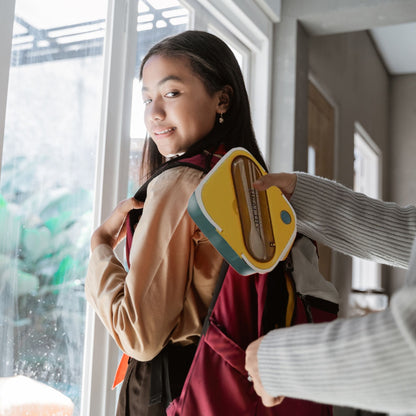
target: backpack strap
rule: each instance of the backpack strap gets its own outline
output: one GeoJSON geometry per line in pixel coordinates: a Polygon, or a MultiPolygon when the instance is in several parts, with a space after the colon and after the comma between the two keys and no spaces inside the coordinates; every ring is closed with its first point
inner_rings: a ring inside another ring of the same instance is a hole
{"type": "Polygon", "coordinates": [[[155,178],[165,171],[175,167],[184,166],[193,168],[201,171],[206,174],[216,163],[219,159],[219,156],[222,156],[224,152],[223,151],[221,146],[219,150],[214,153],[206,151],[196,155],[186,158],[180,159],[180,158],[169,161],[164,164],[152,174],[148,180],[140,187],[134,196],[138,200],[144,202],[146,198],[147,194],[147,188],[150,182],[155,178]],[[218,158],[218,160],[214,160],[218,158]]]}
{"type": "Polygon", "coordinates": [[[147,189],[150,182],[162,173],[169,169],[174,168],[180,166],[185,166],[193,168],[207,173],[205,167],[189,162],[184,159],[179,161],[167,163],[165,164],[153,174],[151,176],[138,190],[134,196],[134,198],[140,201],[144,202],[147,196],[147,189]]]}

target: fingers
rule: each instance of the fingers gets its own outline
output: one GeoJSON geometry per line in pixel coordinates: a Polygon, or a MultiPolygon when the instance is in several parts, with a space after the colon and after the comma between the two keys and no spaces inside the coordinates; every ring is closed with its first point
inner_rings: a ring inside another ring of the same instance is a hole
{"type": "Polygon", "coordinates": [[[246,350],[245,363],[245,368],[252,378],[254,378],[258,377],[258,364],[257,355],[258,349],[263,338],[264,337],[260,337],[260,338],[254,341],[250,344],[249,345],[246,350]]]}
{"type": "Polygon", "coordinates": [[[120,201],[110,216],[116,213],[117,214],[122,216],[126,216],[132,209],[139,209],[143,207],[143,202],[137,200],[133,197],[120,201]]]}
{"type": "Polygon", "coordinates": [[[95,230],[91,238],[91,249],[94,250],[99,244],[106,244],[114,248],[123,240],[126,234],[126,228],[125,226],[128,213],[133,209],[138,209],[143,207],[143,202],[138,201],[134,198],[128,198],[128,199],[121,201],[106,220],[95,230]]]}
{"type": "Polygon", "coordinates": [[[274,178],[275,174],[267,174],[257,179],[253,184],[256,189],[261,191],[265,190],[274,185],[275,185],[274,180],[274,178]]]}
{"type": "Polygon", "coordinates": [[[121,202],[126,202],[127,207],[128,211],[132,210],[133,209],[138,209],[143,208],[144,203],[141,201],[139,201],[133,197],[131,197],[121,202]]]}
{"type": "Polygon", "coordinates": [[[263,405],[266,407],[272,407],[278,405],[279,405],[283,402],[284,398],[284,396],[273,397],[269,396],[265,397],[264,394],[262,397],[261,395],[263,405]]]}
{"type": "Polygon", "coordinates": [[[253,387],[257,395],[261,397],[263,405],[267,407],[275,406],[279,404],[283,401],[284,397],[283,396],[275,397],[270,396],[265,390],[261,382],[258,367],[257,353],[261,342],[263,338],[263,336],[253,342],[248,346],[246,350],[246,354],[245,367],[249,375],[249,380],[253,382],[253,387]]]}
{"type": "Polygon", "coordinates": [[[288,198],[293,194],[296,184],[297,179],[296,174],[292,173],[271,173],[261,177],[254,183],[254,187],[258,190],[262,191],[274,186],[278,187],[282,191],[284,195],[288,198]]]}
{"type": "Polygon", "coordinates": [[[271,396],[266,392],[259,379],[257,378],[253,378],[253,387],[257,395],[261,398],[262,402],[265,407],[271,407],[276,406],[282,403],[285,397],[283,396],[279,396],[275,397],[271,396]]]}
{"type": "Polygon", "coordinates": [[[272,407],[278,405],[282,403],[285,397],[283,396],[279,396],[275,397],[271,396],[266,392],[259,379],[255,378],[253,378],[253,387],[257,395],[261,398],[262,402],[265,407],[272,407]]]}
{"type": "Polygon", "coordinates": [[[143,202],[138,201],[134,198],[128,198],[128,199],[121,201],[116,207],[103,224],[107,223],[111,229],[119,231],[124,223],[127,216],[129,212],[133,209],[138,209],[143,207],[143,202]]]}

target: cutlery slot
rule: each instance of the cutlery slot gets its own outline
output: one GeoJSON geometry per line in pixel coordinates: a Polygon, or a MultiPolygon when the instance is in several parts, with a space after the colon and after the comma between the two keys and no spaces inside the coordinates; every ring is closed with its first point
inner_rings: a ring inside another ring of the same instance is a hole
{"type": "Polygon", "coordinates": [[[270,261],[275,254],[276,246],[273,232],[266,191],[258,191],[253,187],[253,183],[262,175],[260,170],[252,160],[245,156],[237,156],[233,161],[231,167],[233,183],[236,196],[238,210],[243,236],[245,246],[250,255],[258,261],[265,262],[270,261]]]}

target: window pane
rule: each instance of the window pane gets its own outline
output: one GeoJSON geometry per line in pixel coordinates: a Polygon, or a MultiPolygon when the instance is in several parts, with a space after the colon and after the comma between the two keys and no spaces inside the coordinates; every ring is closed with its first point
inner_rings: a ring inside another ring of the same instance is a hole
{"type": "Polygon", "coordinates": [[[143,116],[144,110],[139,83],[139,73],[141,62],[143,58],[152,45],[164,38],[187,30],[189,26],[189,11],[178,0],[139,0],[138,5],[137,28],[137,49],[135,77],[133,81],[132,92],[132,110],[130,132],[131,137],[130,160],[128,195],[134,194],[139,185],[139,167],[141,159],[142,149],[146,133],[143,121],[143,116]]]}
{"type": "MultiPolygon", "coordinates": [[[[364,193],[369,196],[375,198],[379,198],[380,180],[379,168],[380,160],[380,152],[374,144],[370,145],[370,138],[366,139],[360,132],[356,131],[354,137],[354,190],[358,192],[364,193]]],[[[353,258],[353,268],[352,287],[359,290],[376,289],[381,289],[381,269],[379,264],[364,259],[353,258]]]]}
{"type": "MultiPolygon", "coordinates": [[[[363,315],[368,313],[385,309],[387,306],[388,300],[381,286],[381,265],[371,261],[353,257],[352,282],[352,292],[349,299],[350,305],[349,315],[363,315]]],[[[354,135],[354,190],[365,194],[376,199],[380,197],[380,158],[381,152],[367,134],[357,129],[354,135]]]]}
{"type": "Polygon", "coordinates": [[[69,397],[75,405],[74,415],[78,415],[81,395],[82,355],[84,339],[85,303],[83,283],[89,254],[89,237],[91,233],[96,144],[98,135],[103,63],[102,53],[106,8],[106,2],[101,0],[16,0],[16,7],[1,174],[0,203],[0,331],[2,350],[0,364],[0,377],[22,375],[49,385],[69,397]]]}

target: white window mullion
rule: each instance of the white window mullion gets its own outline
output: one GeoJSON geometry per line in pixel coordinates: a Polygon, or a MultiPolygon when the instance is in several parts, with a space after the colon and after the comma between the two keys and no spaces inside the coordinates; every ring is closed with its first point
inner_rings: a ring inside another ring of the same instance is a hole
{"type": "Polygon", "coordinates": [[[0,63],[1,61],[0,70],[0,162],[2,159],[2,154],[4,134],[5,126],[6,108],[8,85],[10,62],[12,42],[15,4],[15,0],[3,0],[0,4],[0,63]]]}
{"type": "MultiPolygon", "coordinates": [[[[131,91],[128,80],[133,78],[135,54],[130,53],[135,50],[137,18],[137,0],[108,0],[107,28],[104,53],[104,78],[99,145],[97,155],[96,182],[94,216],[94,227],[98,226],[111,212],[119,201],[125,197],[127,186],[129,149],[130,143],[129,138],[131,91]]],[[[87,316],[86,329],[82,407],[81,416],[107,416],[114,415],[116,406],[116,392],[111,390],[112,382],[119,359],[119,349],[110,337],[102,324],[89,306],[87,316]]]]}

